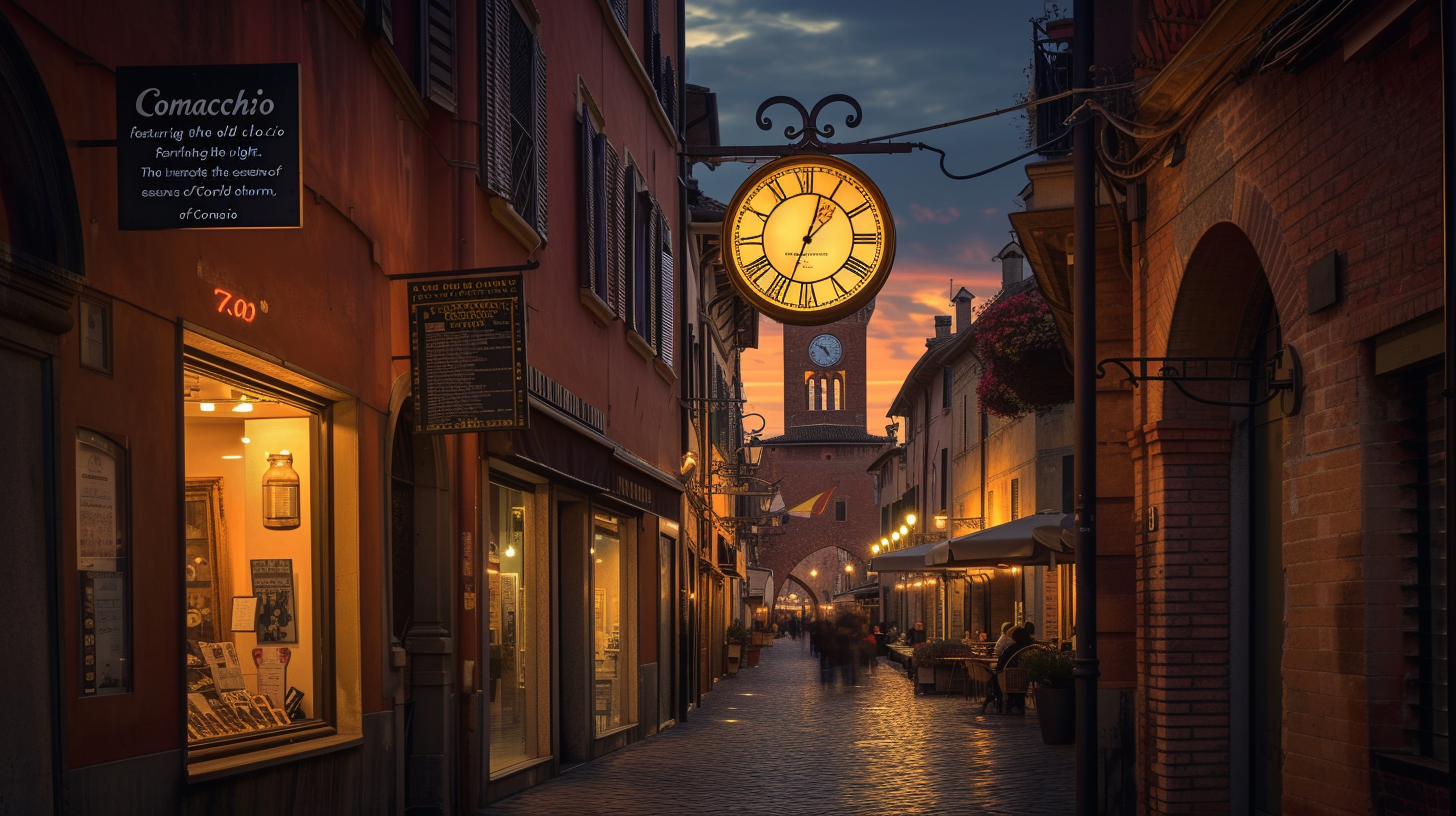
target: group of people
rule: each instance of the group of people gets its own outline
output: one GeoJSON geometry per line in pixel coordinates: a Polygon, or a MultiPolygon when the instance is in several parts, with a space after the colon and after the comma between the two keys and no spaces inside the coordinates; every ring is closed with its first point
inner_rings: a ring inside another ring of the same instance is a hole
{"type": "Polygon", "coordinates": [[[872,674],[886,637],[876,625],[871,632],[868,616],[862,610],[852,609],[841,613],[833,619],[820,618],[809,627],[811,654],[820,660],[820,681],[827,687],[841,680],[848,688],[857,685],[859,671],[866,670],[872,674]]]}
{"type": "Polygon", "coordinates": [[[1006,669],[1016,667],[1021,653],[1028,648],[1039,643],[1035,637],[1035,622],[1027,621],[1018,626],[1008,621],[1002,624],[1000,637],[993,648],[995,662],[987,696],[982,708],[982,713],[994,699],[1000,708],[1004,703],[1005,709],[1015,713],[1025,712],[1025,695],[1020,693],[1004,694],[999,681],[1002,672],[1006,669]]]}

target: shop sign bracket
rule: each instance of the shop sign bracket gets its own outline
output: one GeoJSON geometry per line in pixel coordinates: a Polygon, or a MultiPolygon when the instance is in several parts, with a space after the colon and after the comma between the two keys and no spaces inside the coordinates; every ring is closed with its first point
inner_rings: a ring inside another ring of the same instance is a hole
{"type": "Polygon", "coordinates": [[[1228,407],[1254,408],[1280,398],[1280,405],[1287,416],[1296,415],[1301,408],[1303,387],[1302,365],[1294,346],[1286,344],[1261,363],[1246,357],[1162,357],[1107,358],[1098,363],[1096,370],[1098,380],[1107,378],[1109,365],[1118,368],[1126,375],[1122,381],[1135,387],[1144,382],[1169,382],[1186,397],[1199,403],[1228,407]],[[1268,393],[1263,397],[1241,401],[1214,399],[1197,395],[1185,386],[1190,383],[1247,383],[1252,395],[1261,384],[1268,393]]]}

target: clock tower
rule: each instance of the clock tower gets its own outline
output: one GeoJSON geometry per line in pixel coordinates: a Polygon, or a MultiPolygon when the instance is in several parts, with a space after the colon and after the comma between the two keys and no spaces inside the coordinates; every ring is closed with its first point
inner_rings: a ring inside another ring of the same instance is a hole
{"type": "Polygon", "coordinates": [[[867,420],[867,328],[875,306],[872,302],[844,319],[820,326],[783,325],[784,405],[785,429],[813,425],[839,425],[865,429],[867,420]]]}

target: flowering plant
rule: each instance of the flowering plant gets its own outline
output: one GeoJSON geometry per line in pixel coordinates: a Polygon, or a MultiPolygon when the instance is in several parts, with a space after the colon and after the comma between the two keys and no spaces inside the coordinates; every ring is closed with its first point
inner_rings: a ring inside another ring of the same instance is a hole
{"type": "Polygon", "coordinates": [[[930,659],[955,658],[970,657],[972,652],[969,646],[956,641],[938,639],[919,644],[915,648],[913,654],[914,660],[918,663],[930,659]]]}
{"type": "Polygon", "coordinates": [[[976,323],[977,350],[984,367],[977,389],[978,399],[989,413],[1006,418],[1016,418],[1032,411],[1044,410],[1071,400],[1071,379],[1062,357],[1062,341],[1049,307],[1038,291],[1032,291],[996,299],[981,312],[976,323]]]}

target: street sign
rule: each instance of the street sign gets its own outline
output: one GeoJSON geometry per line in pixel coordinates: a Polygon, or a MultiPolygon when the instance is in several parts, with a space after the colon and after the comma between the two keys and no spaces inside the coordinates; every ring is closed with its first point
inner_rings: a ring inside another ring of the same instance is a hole
{"type": "Polygon", "coordinates": [[[118,227],[123,230],[288,227],[301,227],[300,79],[297,63],[241,65],[118,67],[116,72],[118,227]]]}
{"type": "Polygon", "coordinates": [[[409,282],[410,339],[416,431],[424,433],[462,433],[529,428],[525,312],[522,275],[516,274],[496,277],[409,282]]]}

